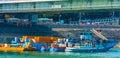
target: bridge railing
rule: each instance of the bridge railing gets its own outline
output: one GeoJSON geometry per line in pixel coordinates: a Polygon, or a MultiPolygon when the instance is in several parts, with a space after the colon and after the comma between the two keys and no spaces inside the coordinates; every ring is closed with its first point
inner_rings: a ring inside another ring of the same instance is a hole
{"type": "Polygon", "coordinates": [[[108,0],[93,0],[87,1],[89,0],[82,0],[84,1],[80,0],[73,0],[72,2],[70,1],[66,1],[68,2],[64,1],[58,2],[59,1],[53,2],[49,3],[51,2],[41,2],[43,3],[39,2],[33,2],[19,3],[15,3],[7,4],[9,3],[4,4],[0,4],[0,12],[7,12],[5,11],[9,12],[13,11],[14,12],[32,12],[35,11],[33,12],[37,11],[35,12],[40,11],[54,11],[58,10],[56,11],[65,10],[79,10],[94,9],[107,9],[120,8],[119,5],[120,7],[120,1],[118,0],[112,0],[114,1],[110,0],[112,1],[108,0]]]}

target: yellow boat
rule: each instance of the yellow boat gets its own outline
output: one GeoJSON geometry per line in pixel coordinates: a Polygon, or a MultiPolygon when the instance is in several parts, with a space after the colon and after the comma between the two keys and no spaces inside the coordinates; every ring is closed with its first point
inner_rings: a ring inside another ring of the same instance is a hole
{"type": "Polygon", "coordinates": [[[24,48],[22,47],[0,47],[0,51],[5,52],[23,52],[24,50],[24,48]]]}
{"type": "Polygon", "coordinates": [[[10,44],[0,44],[0,51],[5,52],[23,52],[24,51],[24,47],[11,47],[10,44]]]}

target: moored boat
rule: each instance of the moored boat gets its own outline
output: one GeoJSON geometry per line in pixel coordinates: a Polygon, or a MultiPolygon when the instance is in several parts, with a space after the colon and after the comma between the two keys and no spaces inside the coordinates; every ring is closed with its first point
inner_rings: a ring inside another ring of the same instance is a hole
{"type": "MultiPolygon", "coordinates": [[[[73,47],[69,46],[71,47],[66,47],[65,51],[68,52],[105,52],[112,48],[118,44],[118,41],[110,40],[105,37],[100,33],[93,29],[94,30],[91,30],[94,34],[98,36],[100,38],[96,38],[98,39],[92,37],[92,33],[87,31],[88,32],[84,32],[84,34],[82,34],[81,38],[80,36],[81,40],[82,41],[78,42],[77,43],[78,44],[80,44],[76,46],[78,47],[73,47]]],[[[71,46],[72,45],[74,44],[75,46],[76,43],[70,42],[71,46]]]]}
{"type": "Polygon", "coordinates": [[[24,50],[24,48],[22,47],[0,47],[0,51],[5,52],[23,52],[24,50]]]}
{"type": "Polygon", "coordinates": [[[68,52],[105,52],[114,47],[114,46],[118,44],[118,42],[116,41],[112,42],[111,42],[104,44],[96,45],[96,47],[94,47],[91,45],[80,46],[79,48],[77,47],[78,48],[74,47],[66,47],[65,51],[68,52]]]}

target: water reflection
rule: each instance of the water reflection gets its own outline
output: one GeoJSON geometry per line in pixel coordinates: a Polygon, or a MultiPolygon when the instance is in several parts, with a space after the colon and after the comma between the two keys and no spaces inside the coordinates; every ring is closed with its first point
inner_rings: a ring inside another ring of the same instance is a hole
{"type": "Polygon", "coordinates": [[[21,53],[15,52],[0,52],[0,58],[120,58],[120,54],[119,56],[120,52],[120,49],[111,49],[111,50],[107,52],[93,53],[77,53],[63,52],[51,52],[53,53],[42,52],[42,53],[38,51],[39,52],[35,51],[26,51],[21,53]]]}

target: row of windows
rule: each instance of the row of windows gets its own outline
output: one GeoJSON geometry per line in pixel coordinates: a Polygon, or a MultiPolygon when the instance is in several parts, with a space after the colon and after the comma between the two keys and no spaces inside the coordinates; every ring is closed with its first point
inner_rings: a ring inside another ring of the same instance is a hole
{"type": "Polygon", "coordinates": [[[120,6],[120,2],[117,1],[119,0],[114,0],[114,2],[110,2],[106,0],[100,1],[102,0],[93,0],[91,3],[90,1],[88,2],[84,0],[75,0],[77,1],[72,0],[72,2],[68,1],[70,2],[66,1],[62,2],[40,2],[26,3],[21,3],[7,4],[0,4],[0,9],[5,10],[15,10],[20,9],[18,10],[28,9],[32,9],[36,8],[37,9],[41,9],[54,8],[67,8],[76,7],[80,7],[83,6],[81,7],[93,6],[91,7],[98,6],[112,6],[110,5],[116,6],[120,6]]]}

